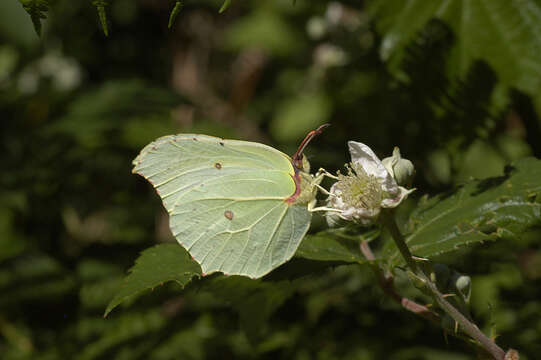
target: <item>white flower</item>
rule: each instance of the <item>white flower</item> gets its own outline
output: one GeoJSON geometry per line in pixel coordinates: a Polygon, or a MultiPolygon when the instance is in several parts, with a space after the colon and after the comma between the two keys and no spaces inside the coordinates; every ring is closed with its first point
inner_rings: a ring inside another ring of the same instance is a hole
{"type": "Polygon", "coordinates": [[[327,206],[335,210],[327,212],[327,220],[330,226],[336,226],[342,220],[353,221],[362,225],[371,225],[377,220],[382,208],[393,208],[399,205],[412,191],[398,185],[395,179],[382,162],[367,145],[358,142],[350,141],[348,144],[352,162],[346,166],[348,173],[344,175],[339,173],[337,177],[338,181],[333,184],[331,188],[327,206]]]}

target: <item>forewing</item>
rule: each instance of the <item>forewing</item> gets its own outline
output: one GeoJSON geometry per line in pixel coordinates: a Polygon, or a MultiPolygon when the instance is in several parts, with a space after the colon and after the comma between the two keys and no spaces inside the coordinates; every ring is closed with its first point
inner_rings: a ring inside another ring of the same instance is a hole
{"type": "Polygon", "coordinates": [[[175,237],[201,265],[205,274],[220,271],[229,274],[238,274],[257,278],[262,276],[291,258],[308,229],[311,215],[305,206],[287,204],[284,200],[295,192],[295,184],[292,178],[293,169],[287,155],[265,145],[247,142],[226,140],[208,136],[183,134],[161,138],[147,146],[134,161],[134,172],[141,174],[154,185],[170,215],[170,226],[175,237]]]}
{"type": "MultiPolygon", "coordinates": [[[[182,134],[163,137],[146,146],[134,161],[134,172],[143,176],[154,186],[162,198],[165,207],[170,213],[173,209],[175,202],[180,199],[184,194],[209,181],[215,180],[232,181],[229,177],[249,171],[267,171],[273,175],[281,186],[270,188],[265,187],[256,191],[263,191],[263,196],[287,197],[295,191],[294,183],[287,173],[293,173],[293,168],[287,156],[277,150],[262,144],[241,141],[227,140],[204,135],[182,134]]],[[[248,195],[245,191],[243,195],[248,195]]]]}

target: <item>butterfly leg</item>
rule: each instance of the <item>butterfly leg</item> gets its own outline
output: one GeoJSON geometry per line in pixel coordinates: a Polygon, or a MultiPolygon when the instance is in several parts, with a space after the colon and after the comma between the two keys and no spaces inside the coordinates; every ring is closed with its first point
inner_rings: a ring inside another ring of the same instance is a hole
{"type": "Polygon", "coordinates": [[[328,212],[335,212],[340,213],[343,211],[338,209],[326,207],[325,206],[321,206],[321,207],[308,208],[308,211],[313,212],[319,212],[323,211],[328,212]]]}
{"type": "Polygon", "coordinates": [[[334,196],[334,195],[320,185],[320,184],[325,177],[328,177],[334,179],[338,179],[337,177],[329,173],[324,169],[320,168],[313,178],[312,181],[312,185],[316,187],[318,189],[324,194],[328,196],[334,196]]]}
{"type": "Polygon", "coordinates": [[[317,172],[315,176],[317,178],[319,178],[321,176],[325,177],[325,176],[335,180],[339,180],[338,176],[332,174],[325,170],[326,169],[320,168],[317,172]]]}
{"type": "Polygon", "coordinates": [[[318,184],[315,184],[316,187],[324,194],[330,196],[336,196],[336,195],[331,193],[327,190],[318,184]]]}
{"type": "Polygon", "coordinates": [[[343,211],[341,210],[329,207],[323,206],[319,207],[315,207],[316,202],[314,201],[312,202],[310,202],[307,207],[308,211],[313,212],[325,211],[328,212],[335,212],[340,213],[343,211]]]}
{"type": "MultiPolygon", "coordinates": [[[[327,189],[323,188],[320,184],[322,180],[326,177],[332,178],[337,180],[339,178],[327,172],[324,168],[320,168],[311,181],[311,185],[320,191],[324,194],[328,196],[336,196],[330,193],[327,189]]],[[[316,201],[315,199],[309,203],[307,207],[308,211],[313,212],[325,211],[326,212],[337,212],[339,213],[343,211],[337,209],[325,206],[316,207],[316,201]]]]}

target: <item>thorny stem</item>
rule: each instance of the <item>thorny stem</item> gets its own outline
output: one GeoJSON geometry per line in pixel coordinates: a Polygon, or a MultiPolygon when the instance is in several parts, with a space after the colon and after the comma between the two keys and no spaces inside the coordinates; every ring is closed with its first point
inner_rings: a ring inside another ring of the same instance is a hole
{"type": "Polygon", "coordinates": [[[505,352],[493,341],[482,332],[475,324],[470,321],[461,313],[447,301],[427,275],[418,267],[406,243],[404,238],[395,222],[392,212],[383,213],[382,219],[384,224],[389,230],[396,245],[411,271],[423,281],[427,286],[429,291],[431,292],[439,306],[460,325],[464,332],[480,343],[480,345],[497,360],[504,360],[505,356],[505,352]]]}
{"type": "MultiPolygon", "coordinates": [[[[371,264],[371,268],[378,279],[380,286],[384,292],[386,294],[407,310],[424,318],[438,325],[440,324],[440,319],[438,315],[425,306],[417,303],[414,301],[398,294],[393,284],[394,280],[392,274],[384,274],[380,267],[374,264],[371,264]]],[[[375,257],[367,241],[362,241],[360,247],[362,253],[369,262],[374,261],[375,257]]]]}

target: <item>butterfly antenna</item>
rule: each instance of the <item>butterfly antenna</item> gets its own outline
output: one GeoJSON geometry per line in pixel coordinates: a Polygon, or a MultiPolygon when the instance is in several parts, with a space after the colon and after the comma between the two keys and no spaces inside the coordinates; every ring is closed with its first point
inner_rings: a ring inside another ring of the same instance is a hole
{"type": "Polygon", "coordinates": [[[323,132],[324,129],[330,126],[330,124],[323,124],[316,129],[309,132],[301,143],[299,147],[292,157],[292,160],[295,167],[299,169],[302,169],[302,159],[303,153],[305,149],[312,139],[323,132]]]}

